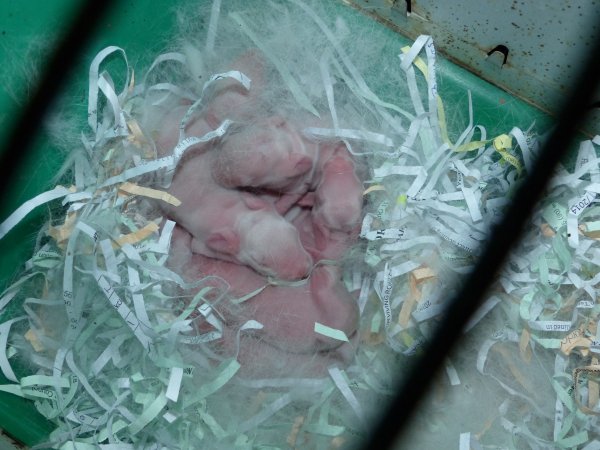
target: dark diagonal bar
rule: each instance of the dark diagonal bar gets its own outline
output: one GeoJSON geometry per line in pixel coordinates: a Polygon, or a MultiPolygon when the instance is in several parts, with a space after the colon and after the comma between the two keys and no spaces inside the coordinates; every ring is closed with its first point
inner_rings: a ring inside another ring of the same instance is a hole
{"type": "Polygon", "coordinates": [[[390,449],[397,437],[406,427],[427,391],[430,383],[442,366],[445,359],[462,335],[462,331],[470,318],[480,305],[511,250],[519,240],[522,231],[561,158],[566,152],[578,127],[589,108],[589,104],[600,80],[600,38],[590,49],[579,76],[575,78],[568,97],[564,103],[554,128],[538,156],[531,172],[521,185],[513,202],[500,223],[491,230],[489,240],[476,267],[450,302],[441,322],[423,350],[422,354],[410,368],[398,387],[397,392],[385,413],[371,430],[370,438],[363,449],[390,449]]]}
{"type": "Polygon", "coordinates": [[[9,188],[15,174],[21,170],[25,156],[30,149],[39,129],[39,125],[43,120],[55,97],[61,93],[64,83],[68,80],[77,59],[104,18],[112,5],[113,0],[104,0],[98,1],[84,0],[81,7],[74,16],[66,31],[63,35],[45,67],[40,81],[2,147],[0,154],[0,185],[1,199],[7,199],[9,195],[9,188]]]}

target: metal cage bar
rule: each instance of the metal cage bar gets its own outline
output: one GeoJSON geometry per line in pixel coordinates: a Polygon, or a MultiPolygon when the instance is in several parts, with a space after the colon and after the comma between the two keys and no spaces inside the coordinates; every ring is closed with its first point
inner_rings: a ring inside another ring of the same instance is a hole
{"type": "Polygon", "coordinates": [[[110,10],[114,0],[103,0],[101,1],[83,1],[82,5],[76,13],[71,23],[67,24],[67,29],[49,58],[36,89],[23,109],[0,151],[0,189],[2,201],[6,200],[13,177],[20,170],[28,150],[30,149],[36,136],[39,126],[54,100],[59,95],[77,60],[110,10]]]}

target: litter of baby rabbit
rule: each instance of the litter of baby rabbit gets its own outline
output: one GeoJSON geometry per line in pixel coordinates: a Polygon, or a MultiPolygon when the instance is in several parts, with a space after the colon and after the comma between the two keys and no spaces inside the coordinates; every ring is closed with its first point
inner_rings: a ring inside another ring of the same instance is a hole
{"type": "MultiPolygon", "coordinates": [[[[295,0],[268,3],[268,8],[218,0],[202,9],[182,14],[182,35],[144,71],[134,68],[124,47],[110,46],[99,52],[90,64],[86,129],[70,150],[61,183],[25,203],[0,224],[0,238],[9,239],[11,230],[35,208],[50,206],[54,214],[40,232],[24,270],[0,296],[0,369],[8,381],[0,390],[28,399],[56,427],[40,448],[76,449],[243,448],[351,448],[360,444],[402,374],[444,315],[444,302],[477,261],[478,252],[535,160],[540,139],[532,122],[525,129],[509,123],[499,134],[478,123],[470,92],[465,92],[466,127],[447,119],[461,115],[441,95],[438,58],[431,37],[421,36],[409,45],[388,30],[373,24],[361,45],[347,21],[359,13],[346,7],[295,0]],[[123,74],[106,71],[107,63],[120,58],[125,62],[123,74]],[[196,25],[197,16],[207,17],[207,26],[196,25]]],[[[561,169],[490,295],[468,326],[459,352],[448,359],[444,377],[434,381],[434,393],[415,422],[410,445],[416,448],[599,448],[599,308],[596,303],[600,177],[596,138],[580,143],[573,166],[561,169]]]]}

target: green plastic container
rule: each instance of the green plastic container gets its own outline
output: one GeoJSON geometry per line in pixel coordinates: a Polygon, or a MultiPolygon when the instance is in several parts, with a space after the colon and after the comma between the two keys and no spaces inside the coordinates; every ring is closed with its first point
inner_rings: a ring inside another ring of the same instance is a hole
{"type": "MultiPolygon", "coordinates": [[[[43,72],[44,58],[83,2],[79,0],[30,1],[24,2],[3,2],[0,6],[0,59],[3,63],[0,87],[0,138],[3,142],[25,102],[36,72],[43,72]]],[[[167,0],[118,1],[72,72],[65,94],[73,104],[61,104],[73,114],[84,119],[86,115],[87,77],[88,66],[95,53],[109,45],[116,45],[125,49],[131,65],[140,73],[156,55],[165,50],[175,23],[176,5],[167,0]]],[[[535,120],[537,130],[546,130],[550,119],[545,114],[448,61],[440,61],[438,71],[440,92],[446,106],[446,111],[458,125],[458,130],[449,130],[451,139],[455,139],[468,122],[468,96],[467,91],[471,91],[476,122],[486,126],[490,137],[509,130],[513,126],[528,128],[535,120]]],[[[22,168],[17,168],[16,180],[8,197],[3,198],[0,208],[0,221],[4,220],[10,213],[28,199],[52,187],[50,180],[61,164],[63,154],[50,146],[41,125],[36,141],[22,168]]],[[[16,440],[28,446],[43,442],[53,428],[52,424],[38,414],[32,402],[9,394],[0,393],[0,428],[16,440]]],[[[19,272],[23,262],[31,256],[35,236],[47,213],[46,208],[39,208],[4,238],[0,242],[0,288],[4,289],[19,272]]],[[[340,1],[339,6],[351,26],[360,27],[372,26],[372,19],[352,10],[340,1]]],[[[398,36],[398,48],[409,43],[406,38],[398,36]]],[[[0,322],[10,317],[11,311],[0,312],[0,322]]],[[[0,374],[0,385],[8,382],[0,374]]]]}

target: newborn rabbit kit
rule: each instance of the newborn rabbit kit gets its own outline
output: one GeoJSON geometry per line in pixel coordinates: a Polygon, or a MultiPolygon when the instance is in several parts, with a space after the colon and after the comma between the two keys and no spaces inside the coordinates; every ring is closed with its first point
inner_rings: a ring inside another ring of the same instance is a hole
{"type": "MultiPolygon", "coordinates": [[[[53,212],[36,237],[32,256],[0,296],[0,368],[6,380],[0,389],[33,402],[37,411],[51,422],[52,432],[42,439],[51,448],[263,448],[351,449],[363,442],[395,385],[443,315],[444,303],[463,275],[469,273],[492,226],[502,214],[522,175],[530,168],[538,147],[532,120],[543,116],[526,105],[510,116],[520,123],[479,123],[476,106],[485,104],[452,80],[452,65],[439,59],[430,36],[410,42],[345,5],[334,2],[277,1],[262,3],[219,0],[182,5],[177,12],[179,30],[147,64],[136,63],[125,42],[98,49],[90,59],[86,125],[74,120],[62,123],[74,129],[60,180],[2,221],[0,235],[5,241],[28,213],[41,205],[53,212]]],[[[593,207],[581,216],[581,241],[574,242],[559,214],[577,193],[572,177],[595,177],[597,140],[581,143],[573,175],[564,170],[531,223],[530,235],[467,330],[460,352],[450,357],[427,408],[416,418],[412,448],[498,448],[562,448],[591,442],[598,424],[579,405],[595,410],[592,370],[578,372],[587,385],[566,393],[572,380],[561,375],[580,364],[577,344],[568,348],[546,335],[551,324],[563,324],[564,334],[596,332],[578,316],[569,289],[586,290],[573,275],[594,250],[593,207]],[[524,294],[533,287],[549,294],[538,277],[548,273],[561,295],[524,294]],[[566,426],[554,419],[565,408],[572,413],[566,426]]]]}

